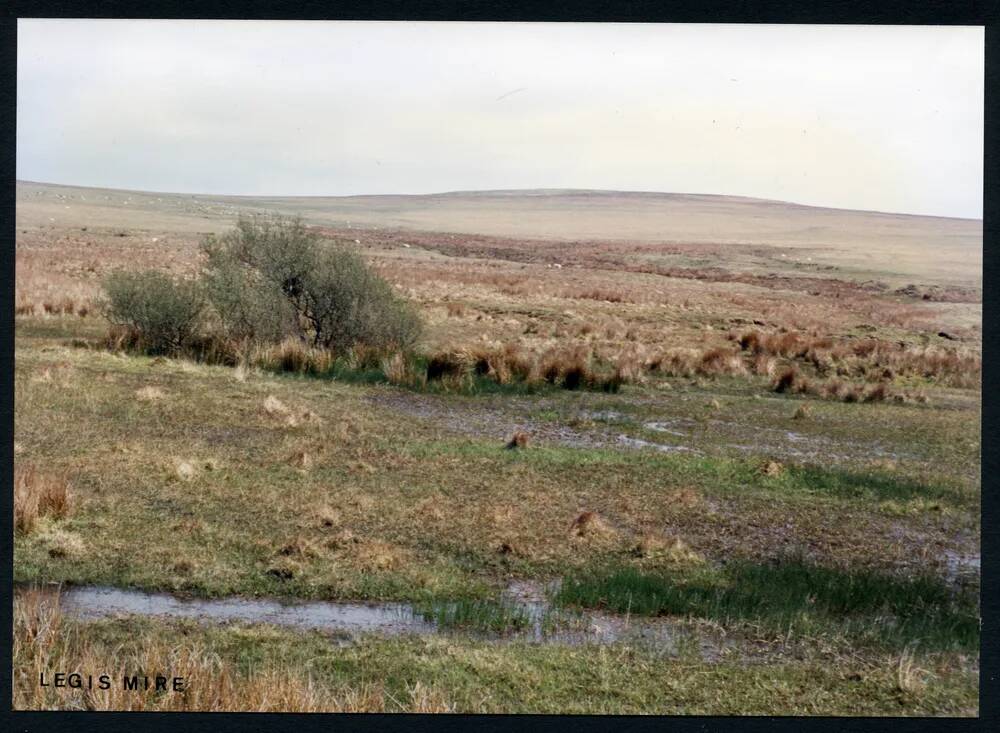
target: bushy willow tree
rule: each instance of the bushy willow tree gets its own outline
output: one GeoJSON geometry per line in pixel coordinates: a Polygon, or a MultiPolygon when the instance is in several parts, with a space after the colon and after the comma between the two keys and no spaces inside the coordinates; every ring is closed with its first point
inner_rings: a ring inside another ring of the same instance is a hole
{"type": "Polygon", "coordinates": [[[191,280],[177,280],[160,271],[150,270],[142,272],[114,272],[105,279],[104,286],[106,295],[105,314],[110,322],[126,330],[132,339],[144,349],[153,353],[175,353],[190,345],[204,322],[206,299],[199,283],[191,280]]]}
{"type": "Polygon", "coordinates": [[[412,347],[420,333],[420,320],[408,303],[397,296],[390,285],[369,267],[357,252],[342,244],[322,240],[303,226],[300,220],[277,217],[257,216],[239,218],[235,229],[219,237],[208,237],[202,244],[208,262],[204,274],[205,291],[226,331],[234,338],[269,342],[295,336],[317,347],[340,351],[360,344],[377,349],[406,349],[412,347]]]}

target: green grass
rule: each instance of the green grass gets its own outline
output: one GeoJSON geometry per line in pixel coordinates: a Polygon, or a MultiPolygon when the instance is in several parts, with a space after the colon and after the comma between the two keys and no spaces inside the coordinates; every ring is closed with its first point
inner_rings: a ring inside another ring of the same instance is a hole
{"type": "MultiPolygon", "coordinates": [[[[775,658],[767,664],[747,664],[733,657],[711,662],[688,658],[667,658],[632,647],[580,647],[513,642],[501,643],[458,637],[364,637],[347,646],[337,646],[325,634],[282,629],[263,625],[199,625],[191,621],[169,622],[134,617],[87,623],[63,621],[67,645],[90,647],[89,663],[113,670],[128,654],[155,647],[218,656],[219,666],[236,677],[236,690],[244,689],[245,681],[268,669],[312,685],[320,694],[342,699],[346,691],[372,686],[384,690],[385,712],[406,712],[411,690],[418,683],[454,712],[467,713],[734,715],[922,715],[973,716],[978,714],[978,678],[975,670],[956,656],[916,656],[913,663],[923,670],[913,685],[900,685],[898,655],[863,653],[841,658],[775,658]]],[[[37,684],[38,671],[32,658],[15,659],[15,689],[37,684]]],[[[57,698],[68,708],[78,693],[62,687],[57,698]]],[[[80,664],[72,649],[60,658],[68,664],[80,664]]]]}
{"type": "Polygon", "coordinates": [[[500,634],[523,630],[532,624],[528,613],[524,608],[509,602],[490,599],[464,599],[462,600],[418,605],[416,611],[426,620],[435,623],[439,628],[446,629],[450,628],[500,634]]]}
{"type": "Polygon", "coordinates": [[[976,596],[968,590],[954,591],[937,578],[926,576],[901,577],[863,569],[841,570],[817,565],[793,557],[768,564],[737,561],[720,570],[669,574],[641,571],[630,567],[574,574],[564,580],[556,599],[561,605],[604,608],[612,611],[640,615],[680,615],[714,620],[724,623],[757,623],[777,632],[787,631],[808,634],[838,631],[858,640],[898,649],[915,644],[927,649],[954,649],[974,652],[979,643],[979,616],[976,596]]]}
{"type": "MultiPolygon", "coordinates": [[[[554,468],[590,465],[606,467],[640,466],[669,474],[675,481],[710,486],[718,492],[742,492],[749,489],[781,494],[865,501],[906,500],[919,498],[950,503],[967,508],[978,502],[978,497],[957,481],[947,481],[940,477],[927,477],[924,482],[902,473],[875,470],[860,471],[844,467],[788,464],[778,476],[768,476],[761,471],[762,458],[737,458],[680,453],[666,454],[649,451],[624,451],[612,448],[580,448],[565,446],[543,446],[520,452],[505,452],[498,460],[554,468]]],[[[493,455],[496,447],[487,442],[453,439],[431,442],[412,442],[405,448],[411,455],[422,457],[450,454],[468,457],[493,455]]]]}
{"type": "Polygon", "coordinates": [[[857,498],[875,500],[906,500],[920,498],[943,501],[963,505],[979,498],[962,489],[957,483],[946,483],[940,479],[920,480],[904,475],[871,469],[864,472],[848,469],[806,465],[789,465],[785,473],[778,477],[763,477],[763,483],[845,498],[857,498]]]}
{"type": "MultiPolygon", "coordinates": [[[[896,472],[787,464],[777,477],[762,474],[763,457],[676,454],[546,445],[543,436],[522,451],[504,451],[505,437],[458,436],[432,419],[409,415],[374,400],[385,392],[362,384],[251,372],[240,382],[230,368],[72,348],[33,331],[34,318],[18,324],[15,412],[18,459],[68,474],[74,491],[70,515],[33,534],[15,537],[16,580],[108,584],[216,597],[230,595],[425,602],[491,598],[513,578],[542,581],[604,563],[628,563],[648,569],[657,559],[634,557],[635,544],[647,534],[676,536],[710,562],[735,556],[760,561],[780,547],[807,547],[828,564],[884,568],[910,566],[921,546],[952,547],[953,538],[978,534],[978,482],[942,478],[902,459],[896,472]],[[582,510],[596,511],[616,532],[606,538],[573,537],[570,525],[582,510]],[[262,410],[269,395],[297,410],[312,408],[322,421],[290,426],[262,410]],[[137,400],[136,389],[156,384],[166,395],[155,401],[137,400]],[[312,457],[311,469],[301,470],[289,460],[300,449],[312,457]],[[179,478],[176,463],[184,460],[198,468],[193,480],[179,478]]],[[[536,407],[566,411],[583,407],[629,411],[632,396],[573,393],[555,388],[536,407]]],[[[711,393],[692,391],[690,395],[663,394],[654,409],[663,412],[706,403],[711,393]]],[[[425,399],[449,410],[489,410],[498,400],[442,396],[425,399]]],[[[928,432],[946,432],[972,414],[924,409],[928,432]]],[[[810,425],[818,434],[853,406],[825,406],[810,425]]],[[[761,402],[762,407],[777,414],[779,400],[761,402]]],[[[761,417],[755,411],[742,417],[749,424],[761,417]]]]}

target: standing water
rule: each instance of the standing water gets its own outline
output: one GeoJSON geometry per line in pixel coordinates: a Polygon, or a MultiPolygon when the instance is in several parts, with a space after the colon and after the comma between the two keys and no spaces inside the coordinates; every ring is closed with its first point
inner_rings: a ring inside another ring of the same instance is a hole
{"type": "MultiPolygon", "coordinates": [[[[221,623],[234,622],[271,624],[277,626],[335,632],[352,637],[368,634],[384,636],[445,634],[457,631],[443,628],[407,603],[369,603],[324,601],[296,602],[235,597],[219,599],[183,599],[170,594],[99,586],[49,587],[38,589],[47,594],[64,615],[83,620],[139,616],[221,623]]],[[[692,633],[675,621],[596,613],[583,613],[551,608],[546,589],[538,584],[521,582],[510,585],[502,595],[502,601],[521,609],[530,621],[526,629],[469,633],[484,640],[574,645],[627,643],[645,647],[666,655],[677,655],[685,650],[696,651],[704,658],[718,658],[724,644],[692,633]]]]}

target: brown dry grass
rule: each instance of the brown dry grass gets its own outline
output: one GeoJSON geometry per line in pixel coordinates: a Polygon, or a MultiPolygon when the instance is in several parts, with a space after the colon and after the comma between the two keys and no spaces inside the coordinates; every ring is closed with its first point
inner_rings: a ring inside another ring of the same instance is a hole
{"type": "Polygon", "coordinates": [[[519,430],[514,432],[513,436],[506,445],[506,449],[523,449],[527,448],[529,440],[529,435],[524,431],[519,430]]]}
{"type": "Polygon", "coordinates": [[[700,564],[704,562],[704,557],[690,548],[684,540],[680,538],[647,533],[640,538],[630,551],[633,556],[640,559],[650,559],[662,562],[681,564],[700,564]]]}
{"type": "Polygon", "coordinates": [[[176,461],[175,468],[177,476],[183,481],[191,481],[197,474],[197,470],[193,464],[189,461],[184,460],[176,461]]]}
{"type": "Polygon", "coordinates": [[[13,653],[14,663],[13,708],[19,710],[169,711],[228,712],[376,712],[397,711],[427,713],[449,712],[453,709],[441,693],[418,682],[408,689],[410,699],[398,700],[388,695],[378,682],[332,689],[318,685],[305,671],[285,669],[274,663],[259,665],[246,675],[238,672],[204,644],[190,639],[174,645],[153,637],[144,638],[141,646],[108,645],[100,641],[91,641],[77,630],[76,625],[62,617],[57,593],[28,590],[15,597],[13,653]],[[162,673],[185,680],[183,691],[157,692],[152,684],[149,689],[124,690],[122,678],[162,673]],[[39,673],[51,675],[58,671],[82,674],[82,688],[43,686],[38,685],[39,673]],[[111,683],[106,691],[87,684],[87,673],[109,675],[111,683]]]}
{"type": "Polygon", "coordinates": [[[307,471],[311,469],[314,461],[312,456],[307,450],[298,450],[291,455],[288,460],[289,464],[300,470],[307,471]]]}
{"type": "Polygon", "coordinates": [[[618,535],[616,530],[603,519],[598,513],[591,511],[583,511],[574,519],[570,526],[570,535],[575,538],[587,538],[591,537],[604,538],[612,538],[618,535]]]}
{"type": "MultiPolygon", "coordinates": [[[[429,326],[423,351],[431,357],[426,374],[404,355],[330,354],[293,340],[274,346],[253,348],[214,337],[194,345],[191,356],[205,362],[315,374],[329,374],[336,356],[360,367],[378,366],[391,384],[420,388],[426,379],[456,390],[468,387],[472,376],[485,376],[501,384],[520,382],[614,391],[626,384],[642,384],[652,378],[773,377],[793,364],[811,381],[839,379],[867,385],[914,379],[946,387],[978,389],[982,373],[978,329],[967,316],[975,309],[943,308],[962,294],[933,286],[931,300],[887,298],[878,287],[828,278],[739,274],[714,266],[696,268],[632,263],[626,255],[669,258],[690,256],[745,257],[706,245],[658,245],[618,242],[528,243],[473,235],[373,232],[365,235],[365,253],[377,269],[420,307],[429,326]],[[877,332],[859,339],[852,331],[860,324],[877,332]],[[449,257],[427,258],[427,250],[444,247],[449,257]],[[940,341],[939,330],[958,335],[959,341],[940,341]],[[562,266],[572,248],[574,266],[562,266]],[[400,250],[401,236],[414,246],[400,250]]],[[[27,229],[18,236],[18,311],[23,317],[95,313],[98,277],[110,268],[152,266],[180,273],[196,272],[200,262],[195,236],[149,237],[150,244],[137,247],[132,234],[94,228],[83,232],[54,228],[27,229]],[[108,264],[80,266],[81,249],[107,254],[108,264]]],[[[135,335],[114,329],[107,340],[113,349],[142,348],[135,335]]],[[[816,387],[817,396],[863,402],[862,393],[816,387]]],[[[323,232],[336,238],[344,232],[323,232]]]]}
{"type": "Polygon", "coordinates": [[[267,395],[262,404],[262,410],[269,418],[281,422],[286,426],[293,428],[308,424],[317,425],[322,423],[321,417],[309,408],[299,408],[291,407],[272,395],[267,395]]]}
{"type": "Polygon", "coordinates": [[[161,400],[165,398],[166,394],[160,387],[153,385],[149,385],[138,389],[135,393],[136,397],[141,401],[148,402],[153,402],[161,400]]]}
{"type": "MultiPolygon", "coordinates": [[[[327,350],[312,348],[306,345],[297,339],[288,339],[275,346],[264,346],[256,349],[250,359],[253,364],[266,368],[288,372],[310,374],[326,374],[333,365],[333,354],[327,350]]],[[[231,351],[243,352],[240,346],[230,347],[231,351]]]]}
{"type": "Polygon", "coordinates": [[[381,360],[381,368],[388,381],[392,384],[399,386],[409,386],[417,384],[418,381],[416,373],[412,366],[411,362],[405,357],[403,353],[397,351],[381,360]]]}
{"type": "Polygon", "coordinates": [[[57,519],[65,517],[70,512],[71,498],[69,481],[64,475],[40,471],[33,464],[27,463],[15,462],[14,473],[14,506],[15,530],[25,534],[33,532],[39,517],[50,516],[57,519]]]}
{"type": "Polygon", "coordinates": [[[760,472],[764,475],[774,477],[781,475],[785,471],[783,464],[774,460],[765,462],[761,467],[760,472]]]}
{"type": "Polygon", "coordinates": [[[854,376],[870,381],[889,379],[899,376],[914,376],[935,381],[947,386],[969,388],[979,384],[982,366],[981,355],[968,347],[923,346],[872,338],[858,339],[838,339],[828,336],[817,336],[791,331],[771,333],[750,331],[739,335],[731,333],[730,338],[738,341],[740,348],[758,357],[782,357],[811,365],[818,375],[854,376]]]}

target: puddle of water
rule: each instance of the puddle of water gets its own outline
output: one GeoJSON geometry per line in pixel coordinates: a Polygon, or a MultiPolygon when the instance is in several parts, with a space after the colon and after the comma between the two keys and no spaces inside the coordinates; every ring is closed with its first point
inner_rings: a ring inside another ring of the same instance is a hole
{"type": "Polygon", "coordinates": [[[610,410],[592,411],[585,411],[581,414],[587,418],[599,422],[616,422],[628,419],[620,411],[610,410]]]}
{"type": "Polygon", "coordinates": [[[956,580],[961,577],[976,576],[980,575],[981,571],[981,554],[964,554],[949,550],[943,550],[943,555],[949,578],[956,580]]]}
{"type": "Polygon", "coordinates": [[[670,422],[660,421],[658,422],[652,422],[644,423],[643,427],[650,430],[682,437],[686,437],[688,433],[673,429],[675,422],[670,422]]]}
{"type": "Polygon", "coordinates": [[[663,452],[699,452],[686,446],[665,445],[631,437],[622,434],[618,436],[618,442],[623,445],[634,448],[651,448],[663,452]]]}
{"type": "Polygon", "coordinates": [[[516,430],[526,431],[538,442],[549,442],[579,448],[600,448],[609,442],[601,434],[576,430],[570,426],[529,419],[524,413],[533,407],[544,406],[543,402],[529,402],[507,397],[502,406],[488,399],[449,403],[430,396],[414,395],[396,391],[377,394],[369,397],[369,401],[407,415],[435,423],[451,431],[463,434],[505,440],[516,430]]]}
{"type": "MultiPolygon", "coordinates": [[[[281,602],[273,600],[237,598],[215,599],[182,599],[169,594],[95,586],[46,587],[40,591],[56,596],[62,613],[85,621],[134,615],[222,623],[230,622],[263,623],[292,628],[337,632],[351,638],[364,634],[391,636],[410,634],[458,634],[464,632],[444,630],[414,611],[411,605],[403,603],[281,602]]],[[[706,661],[718,659],[729,643],[696,635],[670,619],[631,618],[609,614],[577,612],[551,608],[548,598],[555,586],[516,581],[503,592],[502,598],[526,611],[532,625],[527,630],[503,634],[465,633],[473,638],[498,642],[525,641],[535,643],[574,645],[629,643],[669,656],[696,651],[706,661]]]]}
{"type": "Polygon", "coordinates": [[[408,604],[377,604],[311,602],[295,603],[282,603],[267,600],[238,598],[218,599],[180,599],[171,595],[105,587],[69,587],[61,590],[59,607],[65,612],[84,619],[132,615],[159,616],[179,618],[266,623],[282,626],[353,631],[359,633],[376,632],[388,635],[404,633],[427,633],[433,630],[433,625],[414,615],[408,604]]]}

